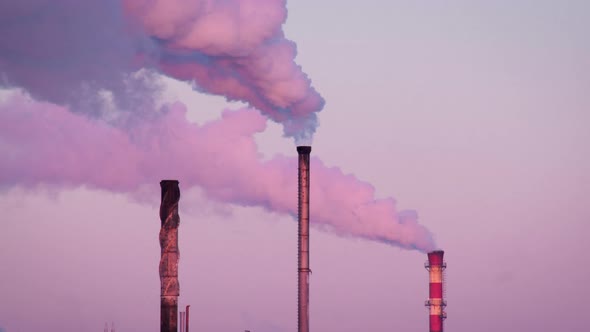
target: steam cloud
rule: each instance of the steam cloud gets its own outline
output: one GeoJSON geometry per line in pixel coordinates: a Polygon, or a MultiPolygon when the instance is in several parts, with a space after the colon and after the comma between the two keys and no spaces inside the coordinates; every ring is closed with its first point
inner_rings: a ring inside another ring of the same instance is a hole
{"type": "MultiPolygon", "coordinates": [[[[29,187],[44,184],[65,187],[85,186],[124,193],[133,192],[146,184],[152,184],[155,179],[173,177],[179,179],[185,188],[199,186],[211,199],[247,206],[259,206],[271,211],[297,215],[295,195],[297,191],[297,159],[279,156],[267,161],[261,160],[253,135],[265,130],[267,120],[254,110],[223,111],[221,119],[201,125],[186,122],[186,108],[180,103],[172,104],[160,119],[122,130],[71,112],[60,106],[28,100],[22,96],[12,98],[0,106],[0,146],[4,159],[0,166],[0,184],[7,186],[19,185],[29,187]]],[[[316,158],[312,158],[311,211],[313,223],[323,226],[340,235],[360,237],[384,242],[402,247],[426,251],[433,248],[432,236],[424,227],[413,221],[398,219],[393,199],[374,199],[374,188],[350,175],[345,175],[338,168],[328,167],[316,158]]]]}
{"type": "MultiPolygon", "coordinates": [[[[317,125],[317,114],[325,103],[295,61],[296,45],[285,38],[281,28],[287,16],[285,1],[277,0],[113,0],[93,1],[5,0],[0,3],[0,72],[2,85],[23,88],[27,93],[11,97],[0,105],[0,187],[21,186],[32,188],[40,184],[67,187],[86,186],[119,192],[131,193],[162,178],[174,177],[180,180],[184,187],[199,187],[213,200],[249,206],[259,206],[272,211],[296,215],[296,159],[279,156],[267,161],[261,160],[252,135],[265,130],[267,118],[282,124],[286,135],[301,143],[309,141],[317,125]],[[186,121],[184,106],[179,103],[162,108],[155,107],[159,86],[154,78],[157,72],[182,80],[194,82],[199,90],[246,102],[261,113],[247,109],[223,112],[221,119],[200,126],[186,121]]],[[[343,236],[355,236],[424,251],[434,248],[431,234],[413,218],[398,218],[393,199],[375,199],[372,186],[312,158],[311,204],[312,222],[343,236]]]]}
{"type": "Polygon", "coordinates": [[[77,109],[102,114],[93,107],[101,103],[94,92],[107,90],[114,93],[114,100],[119,109],[135,110],[148,108],[149,100],[157,88],[150,84],[151,80],[140,79],[130,74],[141,68],[153,68],[177,79],[194,82],[201,91],[224,96],[228,99],[246,102],[283,126],[285,135],[293,137],[300,142],[310,141],[317,124],[317,113],[323,108],[324,100],[313,88],[309,79],[295,62],[296,47],[293,42],[285,38],[281,28],[287,16],[285,0],[112,0],[90,1],[66,0],[55,1],[41,0],[5,0],[0,3],[0,70],[4,75],[5,85],[14,85],[23,87],[36,97],[60,104],[72,105],[77,109]],[[80,105],[80,95],[84,95],[85,104],[80,105]]]}

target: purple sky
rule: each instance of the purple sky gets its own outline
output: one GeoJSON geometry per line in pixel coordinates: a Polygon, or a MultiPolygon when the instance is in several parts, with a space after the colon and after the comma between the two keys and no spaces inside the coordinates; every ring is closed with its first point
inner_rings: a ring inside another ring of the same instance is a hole
{"type": "MultiPolygon", "coordinates": [[[[590,230],[590,206],[582,199],[590,196],[590,154],[588,150],[590,114],[590,6],[586,1],[448,2],[439,5],[431,2],[298,0],[289,2],[285,36],[298,44],[297,60],[326,101],[313,142],[312,155],[373,185],[378,199],[395,198],[397,209],[417,209],[420,223],[433,233],[438,246],[446,250],[448,319],[444,322],[448,331],[584,331],[586,301],[590,296],[584,255],[590,248],[585,236],[590,230]]],[[[100,331],[106,322],[114,322],[118,331],[157,331],[159,318],[158,177],[144,179],[132,195],[111,186],[93,183],[52,183],[36,186],[25,176],[14,184],[4,174],[0,194],[0,209],[3,214],[0,241],[0,331],[100,331]]],[[[221,202],[204,187],[190,186],[181,178],[180,274],[181,306],[191,304],[191,328],[202,331],[296,332],[296,225],[293,216],[221,202]]],[[[428,315],[423,305],[429,287],[424,253],[315,229],[311,233],[311,328],[315,331],[427,331],[428,315]]],[[[186,84],[163,78],[163,100],[186,103],[188,120],[199,123],[219,119],[224,108],[238,108],[218,97],[193,92],[186,84]]],[[[265,162],[280,154],[293,158],[296,154],[292,139],[282,137],[284,127],[269,120],[266,131],[253,135],[265,162]]],[[[51,149],[51,142],[69,142],[52,134],[28,148],[1,139],[8,130],[27,131],[17,124],[0,123],[0,155],[51,149]]],[[[80,141],[108,151],[110,144],[118,145],[118,136],[105,129],[104,137],[78,133],[80,141]]],[[[3,96],[2,119],[11,119],[3,96]]],[[[7,159],[0,159],[0,169],[9,169],[7,159]]],[[[99,160],[96,169],[113,169],[99,160]]],[[[83,75],[73,71],[67,80],[83,75]]],[[[0,54],[7,53],[0,39],[0,54]]]]}

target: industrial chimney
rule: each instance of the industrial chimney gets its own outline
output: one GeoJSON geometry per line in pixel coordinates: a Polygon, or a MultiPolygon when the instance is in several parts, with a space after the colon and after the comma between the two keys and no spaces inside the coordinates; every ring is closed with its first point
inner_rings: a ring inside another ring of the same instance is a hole
{"type": "Polygon", "coordinates": [[[309,332],[309,273],[311,272],[309,262],[309,190],[310,184],[309,180],[310,170],[310,160],[311,146],[297,146],[298,158],[298,251],[298,332],[309,332]]]}
{"type": "Polygon", "coordinates": [[[185,331],[183,332],[189,332],[189,315],[190,305],[187,305],[185,311],[185,323],[184,321],[185,331]]]}
{"type": "Polygon", "coordinates": [[[186,332],[185,326],[184,321],[185,323],[185,315],[186,313],[181,311],[179,314],[180,314],[180,317],[179,332],[186,332]]]}
{"type": "Polygon", "coordinates": [[[180,197],[179,182],[176,180],[164,180],[160,182],[161,188],[161,204],[160,209],[161,229],[159,235],[159,240],[161,248],[161,258],[159,267],[159,271],[161,284],[161,311],[160,332],[177,332],[179,284],[178,279],[178,262],[179,258],[178,237],[178,229],[180,220],[178,213],[178,205],[180,197]]]}
{"type": "Polygon", "coordinates": [[[445,251],[439,250],[428,253],[428,262],[425,263],[425,267],[429,272],[429,277],[430,281],[429,286],[429,300],[426,301],[425,306],[429,307],[430,319],[430,332],[443,332],[443,321],[446,317],[446,313],[444,309],[446,306],[446,302],[444,299],[443,286],[444,280],[444,270],[447,268],[443,258],[445,251]]]}

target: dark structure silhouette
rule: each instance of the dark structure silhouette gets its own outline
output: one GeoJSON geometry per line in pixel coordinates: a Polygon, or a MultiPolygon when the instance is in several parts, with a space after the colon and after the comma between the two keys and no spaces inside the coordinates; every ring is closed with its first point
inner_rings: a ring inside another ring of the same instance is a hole
{"type": "Polygon", "coordinates": [[[159,240],[161,248],[161,258],[159,267],[159,271],[161,284],[161,309],[160,332],[177,332],[178,314],[178,299],[179,293],[178,270],[179,253],[178,242],[178,229],[180,221],[178,213],[178,206],[180,197],[179,182],[176,180],[164,180],[160,182],[161,190],[161,200],[160,211],[161,229],[159,235],[159,240]]]}
{"type": "Polygon", "coordinates": [[[311,146],[297,146],[298,156],[298,332],[309,332],[309,276],[310,272],[309,247],[309,203],[310,173],[310,160],[311,146]]]}

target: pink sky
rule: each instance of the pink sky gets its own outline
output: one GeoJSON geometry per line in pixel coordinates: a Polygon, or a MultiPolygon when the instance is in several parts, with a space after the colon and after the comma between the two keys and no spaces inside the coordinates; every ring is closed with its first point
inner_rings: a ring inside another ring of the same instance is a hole
{"type": "MultiPolygon", "coordinates": [[[[285,36],[298,44],[297,60],[326,101],[311,153],[325,164],[373,185],[377,199],[395,197],[397,209],[417,209],[420,223],[433,232],[437,245],[446,250],[448,315],[445,327],[450,331],[582,331],[585,326],[585,300],[590,297],[584,255],[590,248],[585,235],[589,230],[590,162],[588,151],[590,112],[590,43],[587,36],[590,9],[585,2],[498,2],[484,5],[458,1],[443,4],[370,1],[364,3],[302,0],[289,2],[285,36]]],[[[0,208],[4,215],[0,237],[0,329],[7,331],[96,331],[112,320],[119,331],[157,331],[159,312],[158,184],[162,176],[151,179],[146,171],[134,196],[114,185],[81,184],[103,169],[125,170],[130,164],[102,165],[99,157],[93,168],[85,167],[75,184],[30,186],[37,181],[21,167],[22,177],[1,175],[0,208]]],[[[294,332],[296,328],[296,223],[291,215],[224,203],[207,196],[207,187],[192,186],[181,179],[180,273],[181,305],[191,304],[192,327],[196,330],[219,331],[294,332]]],[[[425,331],[429,318],[423,304],[429,289],[424,254],[350,236],[338,236],[317,226],[311,233],[311,326],[314,331],[425,331]]],[[[115,128],[80,133],[64,132],[37,119],[42,138],[28,137],[32,147],[1,139],[27,127],[2,98],[1,117],[11,121],[0,123],[0,169],[18,170],[5,156],[24,151],[45,152],[47,157],[35,162],[48,167],[68,162],[51,160],[51,150],[74,141],[86,144],[71,156],[91,162],[96,156],[83,148],[90,145],[106,154],[121,147],[115,128]]],[[[166,80],[164,98],[184,102],[189,120],[201,124],[219,119],[227,105],[222,99],[193,92],[184,84],[166,80]]],[[[261,163],[274,159],[278,153],[292,159],[296,154],[292,139],[282,138],[283,127],[269,120],[264,131],[253,135],[261,163]]],[[[342,200],[329,204],[338,214],[342,200]]],[[[0,60],[7,51],[0,39],[0,60]]],[[[78,113],[59,120],[85,118],[78,113]]],[[[344,187],[345,197],[355,197],[344,187]]]]}

